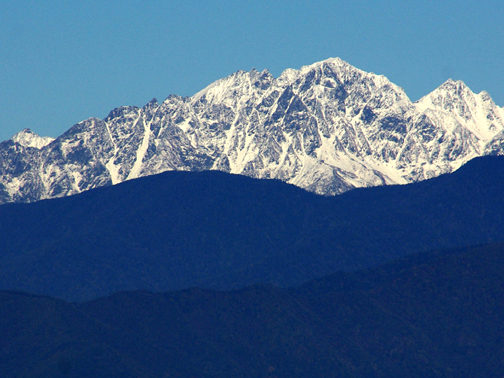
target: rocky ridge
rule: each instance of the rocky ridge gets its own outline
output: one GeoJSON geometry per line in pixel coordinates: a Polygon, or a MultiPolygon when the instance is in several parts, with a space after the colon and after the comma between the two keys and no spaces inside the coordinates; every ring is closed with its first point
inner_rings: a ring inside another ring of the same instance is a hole
{"type": "Polygon", "coordinates": [[[295,70],[289,68],[276,79],[267,71],[239,71],[214,83],[191,97],[170,96],[160,104],[154,99],[143,107],[128,106],[113,109],[105,119],[91,118],[75,125],[56,139],[38,137],[27,129],[0,144],[0,202],[26,202],[75,194],[93,188],[171,170],[217,170],[259,178],[279,179],[319,194],[334,195],[358,187],[409,183],[434,177],[454,170],[475,156],[504,154],[504,109],[497,106],[485,91],[475,95],[463,82],[450,80],[414,104],[402,90],[383,76],[362,71],[336,57],[295,70]]]}

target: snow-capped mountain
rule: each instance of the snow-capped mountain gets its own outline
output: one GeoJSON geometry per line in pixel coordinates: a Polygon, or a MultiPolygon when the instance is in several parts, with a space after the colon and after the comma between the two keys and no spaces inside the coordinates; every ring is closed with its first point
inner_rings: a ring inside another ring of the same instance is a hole
{"type": "Polygon", "coordinates": [[[11,139],[13,141],[24,147],[32,147],[37,149],[41,149],[53,141],[56,138],[48,137],[43,137],[39,136],[28,129],[24,129],[13,136],[11,139]]]}
{"type": "Polygon", "coordinates": [[[320,194],[333,195],[358,187],[409,183],[452,171],[474,157],[489,154],[502,154],[504,150],[504,109],[495,105],[487,93],[474,94],[462,82],[449,80],[416,103],[412,103],[402,89],[383,76],[362,71],[336,57],[298,69],[287,69],[276,79],[267,71],[239,71],[214,83],[191,97],[170,96],[160,104],[153,100],[143,107],[121,107],[113,110],[105,119],[91,118],[75,125],[57,139],[39,137],[27,130],[0,144],[0,203],[15,201],[24,202],[73,194],[96,187],[170,170],[218,170],[260,178],[273,178],[282,180],[320,194]]]}

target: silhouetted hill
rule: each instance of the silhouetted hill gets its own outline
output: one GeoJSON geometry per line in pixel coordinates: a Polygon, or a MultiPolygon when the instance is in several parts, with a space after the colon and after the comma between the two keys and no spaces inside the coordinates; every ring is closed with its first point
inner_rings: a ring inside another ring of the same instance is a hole
{"type": "Polygon", "coordinates": [[[258,285],[230,292],[189,289],[172,293],[123,292],[88,302],[73,305],[60,300],[14,292],[0,292],[0,375],[16,378],[27,377],[274,377],[500,377],[504,367],[504,287],[501,282],[504,272],[504,242],[487,245],[413,256],[380,267],[364,271],[339,273],[312,281],[296,288],[282,289],[267,285],[258,285]]]}
{"type": "Polygon", "coordinates": [[[354,190],[336,197],[320,197],[279,181],[259,180],[217,172],[170,172],[129,181],[115,186],[98,188],[75,196],[26,204],[9,204],[0,206],[0,288],[26,291],[72,300],[87,300],[122,290],[144,289],[158,291],[181,289],[193,286],[218,289],[238,288],[257,283],[269,283],[281,286],[295,285],[340,270],[354,270],[378,265],[406,254],[433,249],[480,244],[504,240],[504,157],[485,157],[473,160],[454,173],[415,184],[354,190]]]}

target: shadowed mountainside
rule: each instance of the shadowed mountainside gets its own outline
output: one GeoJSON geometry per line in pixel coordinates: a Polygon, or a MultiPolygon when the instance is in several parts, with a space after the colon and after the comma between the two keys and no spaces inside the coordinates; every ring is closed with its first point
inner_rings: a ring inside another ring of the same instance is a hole
{"type": "Polygon", "coordinates": [[[264,377],[500,377],[504,366],[504,287],[501,282],[504,271],[504,243],[496,243],[483,246],[416,255],[367,271],[339,273],[312,281],[296,288],[282,289],[267,285],[259,285],[228,292],[193,289],[170,293],[124,292],[89,302],[74,304],[51,298],[6,291],[0,292],[0,375],[16,378],[43,377],[264,377]]]}
{"type": "Polygon", "coordinates": [[[124,290],[146,289],[156,291],[176,290],[196,286],[217,289],[241,288],[256,283],[269,283],[281,286],[295,285],[340,270],[353,270],[377,265],[406,254],[434,249],[472,245],[504,240],[504,157],[485,157],[473,160],[456,172],[414,184],[353,190],[338,197],[321,197],[276,180],[260,180],[218,172],[170,172],[129,181],[115,186],[98,188],[75,196],[26,204],[9,204],[0,206],[0,289],[20,290],[72,300],[86,300],[124,290]]]}

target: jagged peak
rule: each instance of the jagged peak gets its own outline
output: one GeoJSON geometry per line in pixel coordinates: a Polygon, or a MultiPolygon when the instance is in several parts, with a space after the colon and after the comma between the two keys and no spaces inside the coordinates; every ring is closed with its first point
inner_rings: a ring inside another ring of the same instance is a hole
{"type": "Polygon", "coordinates": [[[136,106],[121,106],[110,111],[106,118],[105,117],[104,121],[107,122],[113,119],[121,116],[132,111],[136,112],[140,109],[136,106]]]}
{"type": "Polygon", "coordinates": [[[264,69],[260,72],[254,68],[252,68],[252,69],[249,73],[251,79],[256,80],[267,80],[269,81],[274,79],[274,78],[271,74],[268,69],[264,69]]]}
{"type": "Polygon", "coordinates": [[[177,101],[184,101],[186,100],[191,98],[187,96],[182,96],[174,94],[170,94],[163,102],[163,104],[172,102],[177,101]]]}
{"type": "Polygon", "coordinates": [[[280,75],[277,80],[280,83],[290,84],[296,80],[300,73],[300,70],[289,68],[283,71],[280,75]]]}
{"type": "Polygon", "coordinates": [[[142,109],[145,111],[149,109],[156,108],[159,106],[159,105],[156,98],[154,98],[146,104],[144,105],[142,109]]]}
{"type": "Polygon", "coordinates": [[[34,133],[28,128],[24,128],[23,130],[15,134],[11,139],[13,141],[25,147],[30,147],[40,149],[51,143],[55,139],[51,137],[42,137],[34,133]]]}
{"type": "Polygon", "coordinates": [[[24,128],[23,130],[15,134],[12,138],[13,139],[17,137],[19,137],[25,135],[38,135],[36,134],[28,128],[24,128]]]}
{"type": "Polygon", "coordinates": [[[476,95],[462,80],[455,80],[451,78],[447,80],[432,92],[425,97],[433,95],[437,95],[438,96],[443,94],[448,95],[451,97],[461,97],[474,96],[478,97],[482,100],[487,101],[493,101],[490,96],[488,92],[482,91],[476,95]]]}
{"type": "Polygon", "coordinates": [[[308,65],[302,67],[298,70],[294,69],[287,69],[281,74],[278,80],[281,83],[289,85],[293,83],[301,77],[307,75],[315,70],[325,75],[328,72],[324,69],[329,66],[331,70],[340,80],[345,81],[344,78],[352,78],[356,76],[369,79],[375,83],[379,87],[388,86],[407,97],[402,88],[391,82],[386,76],[364,71],[352,65],[338,57],[335,58],[330,58],[308,65]]]}
{"type": "Polygon", "coordinates": [[[321,70],[325,67],[329,66],[330,67],[337,72],[354,72],[362,75],[375,77],[379,80],[383,80],[390,81],[383,75],[378,75],[372,72],[367,72],[360,69],[352,65],[338,57],[334,58],[330,58],[308,65],[304,66],[299,70],[301,74],[305,74],[315,69],[317,70],[321,70]]]}
{"type": "Polygon", "coordinates": [[[468,86],[464,82],[460,80],[455,80],[451,78],[447,80],[437,88],[414,103],[418,104],[418,105],[430,103],[432,102],[434,98],[452,98],[450,99],[457,98],[462,99],[463,97],[470,96],[474,96],[474,94],[468,86]]]}
{"type": "Polygon", "coordinates": [[[262,70],[260,74],[261,76],[265,76],[266,75],[271,76],[271,75],[270,71],[266,68],[262,70]]]}
{"type": "Polygon", "coordinates": [[[191,101],[195,103],[207,94],[213,92],[218,92],[222,93],[225,87],[234,86],[244,81],[265,80],[270,81],[277,80],[277,84],[283,87],[293,84],[300,76],[305,75],[314,70],[321,70],[326,66],[330,66],[336,72],[348,73],[353,71],[372,78],[379,86],[388,85],[392,85],[402,92],[402,88],[398,87],[390,82],[385,76],[366,72],[355,67],[338,57],[326,59],[312,64],[303,66],[299,69],[289,68],[284,70],[277,79],[272,76],[268,69],[264,69],[260,74],[254,67],[249,71],[239,70],[225,77],[215,81],[203,89],[192,96],[191,101]]]}
{"type": "MultiPolygon", "coordinates": [[[[239,70],[227,76],[212,83],[202,90],[198,92],[191,97],[191,102],[194,104],[201,100],[202,98],[210,96],[210,97],[222,99],[225,97],[235,97],[230,95],[239,87],[245,88],[250,84],[260,81],[267,82],[274,80],[273,76],[269,72],[268,70],[263,70],[260,74],[254,67],[249,71],[239,70]]],[[[264,89],[264,85],[260,87],[264,89]]]]}
{"type": "Polygon", "coordinates": [[[331,65],[340,68],[349,68],[359,70],[348,63],[337,57],[335,58],[330,58],[308,65],[303,66],[299,69],[287,68],[289,69],[284,70],[278,78],[279,81],[285,81],[292,82],[300,75],[306,74],[314,69],[321,69],[325,65],[331,65]]]}
{"type": "Polygon", "coordinates": [[[333,58],[333,57],[327,59],[308,65],[302,67],[300,71],[308,70],[317,67],[321,67],[325,65],[332,65],[332,66],[349,68],[358,69],[347,62],[338,57],[333,58]]]}
{"type": "Polygon", "coordinates": [[[453,88],[460,89],[464,90],[469,89],[465,83],[463,81],[459,80],[455,80],[451,78],[450,78],[444,82],[438,89],[445,89],[449,88],[451,89],[453,88]]]}

